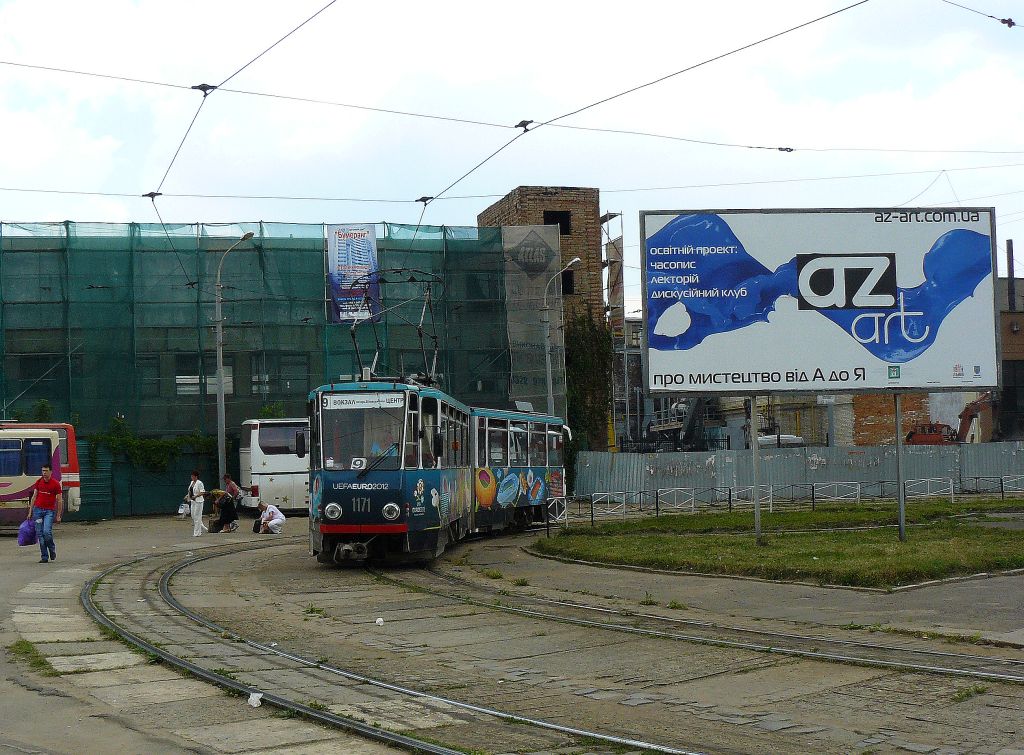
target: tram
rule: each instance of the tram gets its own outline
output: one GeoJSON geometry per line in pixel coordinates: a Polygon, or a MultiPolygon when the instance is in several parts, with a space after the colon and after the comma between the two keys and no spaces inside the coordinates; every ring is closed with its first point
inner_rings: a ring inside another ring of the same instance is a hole
{"type": "Polygon", "coordinates": [[[426,561],[439,556],[447,545],[475,532],[496,532],[543,520],[551,499],[564,499],[564,433],[569,432],[561,418],[538,413],[470,407],[432,386],[379,380],[320,386],[309,394],[310,444],[310,500],[309,533],[310,553],[323,563],[351,560],[426,561]]]}

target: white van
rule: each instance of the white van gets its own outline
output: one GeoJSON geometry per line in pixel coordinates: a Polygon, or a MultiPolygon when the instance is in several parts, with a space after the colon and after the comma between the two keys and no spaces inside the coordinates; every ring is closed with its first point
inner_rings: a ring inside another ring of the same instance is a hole
{"type": "Polygon", "coordinates": [[[309,423],[307,418],[288,418],[284,419],[254,419],[243,422],[240,438],[240,486],[248,491],[240,503],[243,508],[255,509],[261,500],[274,505],[283,511],[309,511],[309,423]]]}

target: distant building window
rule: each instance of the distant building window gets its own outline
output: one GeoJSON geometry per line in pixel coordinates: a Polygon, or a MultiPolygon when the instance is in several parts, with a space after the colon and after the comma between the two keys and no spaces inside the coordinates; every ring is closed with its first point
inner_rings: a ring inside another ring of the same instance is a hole
{"type": "Polygon", "coordinates": [[[136,359],[137,375],[139,383],[139,396],[143,398],[159,397],[160,393],[160,364],[158,355],[138,355],[136,359]]]}
{"type": "Polygon", "coordinates": [[[571,220],[571,211],[561,211],[545,210],[543,213],[543,225],[559,225],[559,232],[561,236],[566,236],[570,235],[572,231],[571,220]]]}
{"type": "Polygon", "coordinates": [[[305,395],[309,390],[309,358],[307,354],[282,352],[265,352],[267,353],[252,354],[250,358],[251,376],[251,394],[264,396],[262,397],[285,395],[305,395]]]}
{"type": "MultiPolygon", "coordinates": [[[[194,354],[176,354],[175,359],[175,391],[177,395],[200,395],[201,383],[207,395],[213,395],[217,393],[218,384],[216,370],[216,363],[214,354],[204,354],[203,361],[203,381],[199,374],[199,358],[194,354]]],[[[233,370],[233,357],[224,356],[224,385],[225,395],[234,395],[233,370]]]]}
{"type": "Polygon", "coordinates": [[[562,296],[575,294],[574,275],[574,270],[566,270],[561,273],[562,296]]]}

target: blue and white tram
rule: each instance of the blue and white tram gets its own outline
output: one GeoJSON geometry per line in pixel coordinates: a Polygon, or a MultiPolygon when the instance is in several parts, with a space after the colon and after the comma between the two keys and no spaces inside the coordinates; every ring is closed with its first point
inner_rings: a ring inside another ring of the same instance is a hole
{"type": "Polygon", "coordinates": [[[369,559],[430,560],[468,533],[494,531],[542,520],[550,499],[564,497],[563,420],[543,414],[469,407],[435,388],[399,382],[374,381],[325,385],[310,393],[310,551],[322,562],[369,559]]]}

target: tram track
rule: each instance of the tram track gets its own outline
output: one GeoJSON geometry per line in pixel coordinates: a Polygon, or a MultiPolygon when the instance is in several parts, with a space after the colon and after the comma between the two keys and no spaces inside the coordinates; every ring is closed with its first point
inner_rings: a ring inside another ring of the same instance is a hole
{"type": "Polygon", "coordinates": [[[558,599],[477,584],[460,576],[433,566],[422,572],[448,585],[448,590],[440,590],[421,577],[400,579],[377,571],[371,572],[379,579],[478,607],[544,620],[656,638],[821,661],[891,669],[897,671],[930,674],[1024,685],[1024,656],[1014,657],[983,652],[967,653],[936,649],[930,642],[912,637],[885,643],[848,637],[854,630],[841,630],[848,636],[842,637],[826,633],[804,634],[695,620],[558,599]],[[620,620],[600,620],[595,616],[612,616],[620,620]]]}
{"type": "MultiPolygon", "coordinates": [[[[516,741],[513,724],[526,724],[529,730],[539,730],[553,734],[538,750],[580,741],[600,742],[608,746],[687,755],[694,751],[673,745],[649,742],[618,734],[597,731],[461,701],[378,678],[268,643],[247,638],[185,606],[173,593],[171,581],[185,570],[207,560],[296,544],[293,538],[266,543],[212,548],[207,552],[183,557],[177,552],[146,556],[111,567],[87,582],[80,592],[81,603],[92,618],[126,642],[155,659],[218,686],[235,695],[261,694],[263,702],[313,721],[412,752],[451,754],[464,751],[466,744],[453,741],[452,747],[434,743],[438,730],[427,729],[422,738],[413,733],[399,733],[333,712],[330,707],[344,707],[346,700],[373,698],[382,705],[420,705],[426,718],[442,706],[450,719],[457,710],[468,724],[493,728],[506,749],[516,741]]],[[[528,752],[535,748],[526,747],[515,751],[528,752]]]]}

